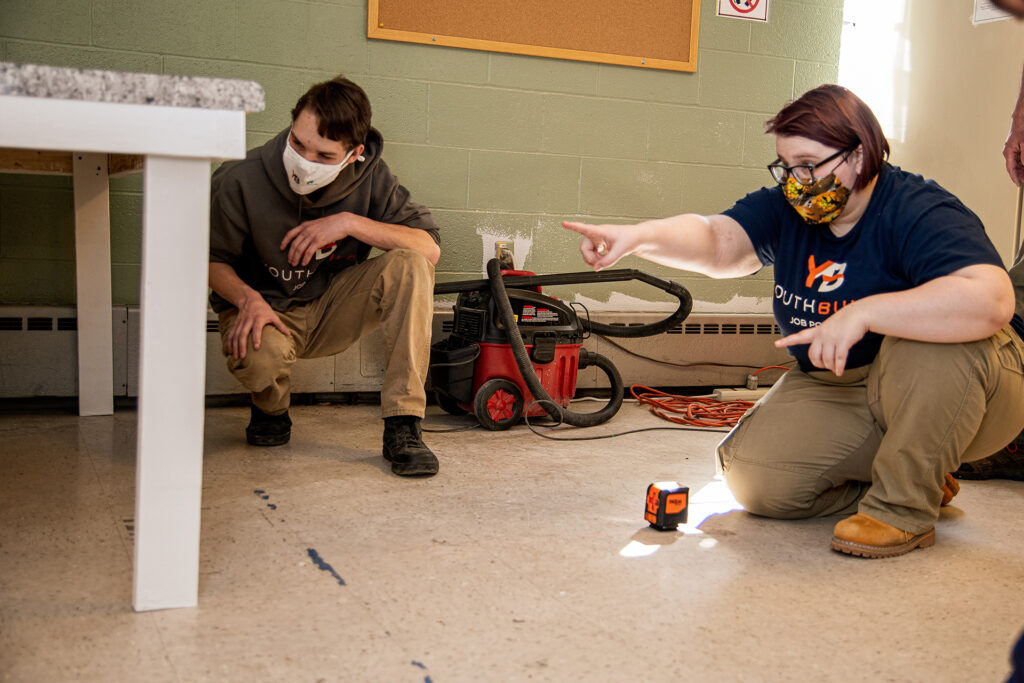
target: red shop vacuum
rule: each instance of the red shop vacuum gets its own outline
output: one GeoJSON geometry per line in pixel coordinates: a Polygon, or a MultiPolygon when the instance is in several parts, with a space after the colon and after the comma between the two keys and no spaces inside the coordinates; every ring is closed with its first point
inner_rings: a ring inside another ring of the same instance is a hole
{"type": "Polygon", "coordinates": [[[429,384],[441,408],[452,414],[473,414],[483,427],[493,430],[505,430],[519,422],[525,414],[530,417],[547,415],[557,422],[583,427],[599,425],[617,414],[623,400],[624,384],[611,360],[581,347],[591,332],[610,337],[642,337],[663,333],[687,318],[692,307],[692,298],[684,286],[637,270],[629,269],[538,276],[524,271],[503,271],[499,259],[491,259],[487,265],[488,279],[437,284],[435,294],[458,293],[451,335],[431,346],[429,384]],[[577,314],[578,304],[568,304],[542,293],[541,286],[627,281],[638,280],[668,292],[679,299],[679,308],[664,320],[649,324],[632,326],[599,324],[577,314]],[[579,413],[566,409],[575,393],[578,371],[593,365],[601,368],[611,383],[611,398],[598,412],[579,413]]]}

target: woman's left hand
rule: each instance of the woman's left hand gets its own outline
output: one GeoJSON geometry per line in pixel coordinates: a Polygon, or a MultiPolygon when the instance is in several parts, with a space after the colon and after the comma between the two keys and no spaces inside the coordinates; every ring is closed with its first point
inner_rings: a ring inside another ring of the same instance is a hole
{"type": "Polygon", "coordinates": [[[860,315],[855,305],[851,304],[843,308],[819,325],[782,338],[775,342],[775,347],[785,347],[809,344],[808,359],[817,367],[830,370],[837,376],[842,376],[848,357],[849,349],[869,331],[867,320],[860,315]]]}

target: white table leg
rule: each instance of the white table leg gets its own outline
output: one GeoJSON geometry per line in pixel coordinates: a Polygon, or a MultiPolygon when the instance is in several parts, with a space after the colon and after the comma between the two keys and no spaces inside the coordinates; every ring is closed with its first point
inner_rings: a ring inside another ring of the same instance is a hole
{"type": "Polygon", "coordinates": [[[109,415],[113,413],[113,369],[109,186],[106,154],[94,153],[73,153],[73,182],[75,214],[76,281],[79,413],[83,416],[96,415],[109,415]]]}
{"type": "Polygon", "coordinates": [[[146,156],[144,186],[136,493],[134,607],[137,611],[197,605],[203,439],[210,182],[209,160],[146,156]]]}

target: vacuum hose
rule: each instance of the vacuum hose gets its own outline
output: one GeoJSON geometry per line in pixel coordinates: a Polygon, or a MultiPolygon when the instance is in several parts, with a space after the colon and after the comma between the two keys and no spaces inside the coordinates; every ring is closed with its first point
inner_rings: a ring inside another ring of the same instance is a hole
{"type": "Polygon", "coordinates": [[[543,387],[534,370],[518,328],[502,277],[500,261],[492,258],[487,264],[487,272],[491,290],[497,305],[499,317],[505,329],[512,352],[521,375],[534,398],[553,420],[579,427],[591,427],[605,422],[617,413],[623,400],[624,384],[616,368],[608,358],[581,348],[580,352],[579,369],[595,365],[605,372],[611,384],[611,398],[604,408],[594,413],[579,413],[563,408],[553,400],[543,387]]]}
{"type": "Polygon", "coordinates": [[[672,281],[661,281],[645,273],[638,273],[636,278],[654,285],[655,280],[664,284],[663,289],[679,299],[679,306],[673,314],[662,320],[649,324],[627,326],[603,324],[588,319],[582,321],[585,330],[598,334],[611,337],[634,338],[658,335],[668,331],[688,317],[692,307],[692,298],[686,288],[672,281]]]}

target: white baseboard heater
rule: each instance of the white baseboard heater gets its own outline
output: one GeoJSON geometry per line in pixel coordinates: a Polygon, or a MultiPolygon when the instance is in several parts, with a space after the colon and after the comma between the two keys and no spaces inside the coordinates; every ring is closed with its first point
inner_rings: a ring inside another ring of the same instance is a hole
{"type": "MultiPolygon", "coordinates": [[[[634,384],[656,387],[704,386],[711,387],[744,386],[747,375],[761,367],[785,363],[789,356],[772,343],[780,335],[770,315],[761,314],[695,314],[670,331],[653,337],[608,339],[595,335],[586,340],[584,346],[613,360],[627,387],[634,384]]],[[[75,307],[29,306],[0,306],[0,398],[77,396],[77,320],[75,307]]],[[[374,333],[343,353],[327,358],[298,361],[293,368],[293,392],[318,394],[379,391],[384,371],[384,358],[378,333],[374,333]]],[[[119,305],[113,311],[114,393],[120,397],[135,397],[138,393],[139,308],[119,305]]],[[[246,394],[244,388],[228,373],[221,353],[216,315],[208,314],[206,395],[246,394]]],[[[595,312],[594,319],[607,324],[638,325],[662,319],[665,313],[595,312]]],[[[450,332],[453,314],[450,307],[435,310],[433,338],[438,341],[450,332]]],[[[597,368],[583,370],[576,385],[581,389],[607,388],[607,378],[597,368]]]]}

